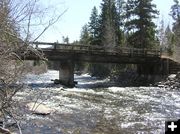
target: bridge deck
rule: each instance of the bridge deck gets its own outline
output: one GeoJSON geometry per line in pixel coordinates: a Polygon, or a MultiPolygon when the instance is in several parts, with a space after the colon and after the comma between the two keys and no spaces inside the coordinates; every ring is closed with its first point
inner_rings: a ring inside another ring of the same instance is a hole
{"type": "Polygon", "coordinates": [[[126,54],[131,55],[148,56],[156,56],[160,57],[161,55],[161,51],[158,49],[141,49],[135,48],[117,47],[106,47],[91,45],[78,45],[62,44],[56,43],[38,42],[33,42],[33,44],[35,44],[37,49],[41,49],[47,51],[52,51],[56,50],[61,51],[68,51],[85,52],[83,53],[90,52],[99,52],[97,53],[105,52],[114,54],[118,54],[123,55],[123,54],[128,55],[126,54]]]}
{"type": "MultiPolygon", "coordinates": [[[[65,60],[72,59],[76,61],[98,62],[104,62],[121,63],[125,63],[123,62],[130,63],[149,62],[153,62],[160,58],[161,54],[160,50],[156,49],[143,49],[133,48],[117,47],[111,48],[113,47],[107,47],[88,45],[75,45],[63,44],[55,43],[37,42],[33,42],[32,45],[39,50],[42,51],[49,60],[65,60]]],[[[29,56],[31,57],[33,60],[33,56],[29,56]]]]}

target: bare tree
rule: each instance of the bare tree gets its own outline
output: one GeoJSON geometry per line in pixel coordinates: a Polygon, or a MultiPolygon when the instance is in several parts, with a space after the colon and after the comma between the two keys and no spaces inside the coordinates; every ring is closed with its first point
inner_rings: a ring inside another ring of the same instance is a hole
{"type": "MultiPolygon", "coordinates": [[[[35,41],[43,35],[47,29],[57,22],[60,18],[65,12],[66,10],[58,14],[54,9],[53,14],[57,16],[52,16],[46,17],[50,8],[46,7],[40,7],[40,0],[0,0],[0,57],[0,117],[6,118],[8,114],[15,119],[13,112],[13,96],[23,87],[20,80],[25,73],[25,68],[24,59],[29,52],[42,56],[39,52],[34,49],[33,47],[29,46],[29,42],[33,40],[35,41]],[[39,29],[38,34],[34,34],[32,31],[39,27],[40,31],[39,29]]],[[[20,126],[19,129],[20,131],[20,126]]]]}

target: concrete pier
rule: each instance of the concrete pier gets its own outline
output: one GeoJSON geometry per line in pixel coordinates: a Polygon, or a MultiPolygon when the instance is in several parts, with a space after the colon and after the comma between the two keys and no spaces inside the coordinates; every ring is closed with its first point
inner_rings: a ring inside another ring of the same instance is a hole
{"type": "Polygon", "coordinates": [[[74,79],[74,62],[72,60],[68,60],[66,61],[60,61],[59,70],[59,82],[64,85],[69,87],[73,87],[75,86],[74,79]]]}

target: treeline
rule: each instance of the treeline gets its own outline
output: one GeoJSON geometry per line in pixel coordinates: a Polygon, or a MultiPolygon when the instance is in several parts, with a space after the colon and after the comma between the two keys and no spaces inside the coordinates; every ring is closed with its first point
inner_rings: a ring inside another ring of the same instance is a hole
{"type": "Polygon", "coordinates": [[[101,11],[100,14],[95,6],[92,10],[92,11],[89,22],[83,26],[81,33],[80,44],[101,45],[106,47],[107,46],[124,46],[140,48],[151,48],[156,47],[156,43],[158,40],[155,34],[156,34],[156,26],[154,22],[153,23],[153,19],[158,17],[159,12],[156,9],[156,5],[152,4],[152,0],[129,0],[126,2],[123,0],[103,0],[100,7],[101,7],[101,11]]]}
{"type": "MultiPolygon", "coordinates": [[[[102,46],[106,48],[118,46],[125,47],[145,48],[152,49],[157,48],[162,50],[172,55],[174,50],[173,51],[174,45],[177,45],[179,38],[180,30],[179,32],[180,20],[180,8],[178,0],[174,0],[174,5],[171,6],[170,14],[175,21],[173,24],[172,30],[169,25],[166,28],[162,19],[159,29],[154,22],[154,19],[157,19],[159,15],[159,11],[157,10],[156,6],[153,2],[153,0],[126,0],[128,1],[122,0],[102,0],[100,8],[101,9],[100,14],[95,6],[92,11],[89,22],[82,27],[81,35],[80,40],[75,42],[75,44],[86,45],[98,45],[102,46]]],[[[117,72],[119,69],[112,69],[115,67],[111,65],[91,64],[86,65],[87,66],[92,75],[105,75],[112,74],[112,72],[117,72]]]]}

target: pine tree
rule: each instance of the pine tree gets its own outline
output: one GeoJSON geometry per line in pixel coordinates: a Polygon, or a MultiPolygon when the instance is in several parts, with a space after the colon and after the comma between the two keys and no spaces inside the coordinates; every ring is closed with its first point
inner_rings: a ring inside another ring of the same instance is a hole
{"type": "Polygon", "coordinates": [[[141,48],[150,48],[154,47],[156,39],[155,35],[156,31],[155,29],[156,27],[155,23],[152,20],[158,15],[158,11],[154,8],[156,8],[156,4],[152,4],[152,0],[129,0],[127,1],[126,10],[126,19],[127,21],[125,25],[129,35],[128,39],[128,43],[134,47],[141,48]]]}
{"type": "MultiPolygon", "coordinates": [[[[82,28],[80,36],[80,40],[73,43],[75,45],[90,45],[90,37],[89,28],[87,24],[85,24],[82,28]]],[[[81,62],[76,62],[75,67],[75,71],[79,71],[77,72],[81,73],[85,71],[83,70],[87,70],[89,68],[89,64],[81,62]]]]}
{"type": "Polygon", "coordinates": [[[178,61],[179,61],[180,49],[180,7],[179,0],[174,0],[174,5],[171,6],[171,9],[170,14],[172,17],[174,21],[173,25],[172,30],[174,34],[174,35],[173,42],[174,40],[173,58],[174,58],[178,61]]]}
{"type": "Polygon", "coordinates": [[[124,26],[125,12],[125,4],[126,4],[124,0],[116,0],[116,2],[117,12],[119,16],[119,21],[120,27],[123,31],[124,30],[124,26]]]}
{"type": "MultiPolygon", "coordinates": [[[[119,38],[119,24],[117,11],[115,5],[115,1],[113,0],[103,0],[101,7],[101,11],[102,10],[100,15],[99,16],[96,8],[93,8],[92,13],[90,19],[89,27],[90,27],[91,40],[91,44],[100,45],[106,47],[113,47],[118,44],[119,38]]],[[[110,74],[110,70],[108,65],[100,64],[90,64],[89,70],[91,75],[93,76],[104,77],[108,76],[110,74]]],[[[110,50],[109,48],[107,49],[110,50]]]]}
{"type": "Polygon", "coordinates": [[[116,4],[118,16],[119,20],[118,18],[119,24],[119,33],[117,34],[119,34],[118,38],[119,36],[119,41],[118,41],[121,47],[125,46],[126,42],[125,33],[124,35],[125,26],[124,28],[125,24],[125,7],[126,3],[125,0],[116,0],[116,4]]]}
{"type": "Polygon", "coordinates": [[[173,31],[175,35],[176,45],[179,46],[180,46],[180,42],[179,44],[180,40],[179,38],[180,36],[180,5],[178,0],[174,0],[174,4],[175,3],[172,7],[171,5],[171,10],[170,14],[175,22],[173,24],[173,31]]]}
{"type": "Polygon", "coordinates": [[[119,26],[120,26],[119,21],[119,16],[116,8],[115,1],[116,0],[103,0],[102,4],[101,5],[102,12],[100,16],[100,25],[101,23],[100,30],[100,35],[102,42],[103,45],[109,47],[113,47],[119,45],[121,41],[121,32],[119,26]]]}
{"type": "Polygon", "coordinates": [[[165,38],[166,40],[165,33],[165,27],[163,18],[160,22],[160,25],[158,31],[158,38],[160,43],[160,47],[163,49],[165,49],[166,45],[165,47],[166,43],[165,38]]]}
{"type": "Polygon", "coordinates": [[[171,55],[172,55],[174,51],[174,43],[175,43],[174,39],[174,35],[170,28],[170,26],[168,25],[165,31],[165,43],[164,41],[168,54],[171,55]]]}
{"type": "Polygon", "coordinates": [[[69,37],[68,36],[64,37],[66,36],[62,36],[62,39],[63,43],[68,44],[69,44],[69,37]]]}
{"type": "Polygon", "coordinates": [[[80,38],[80,44],[83,45],[89,45],[90,43],[90,36],[88,26],[86,23],[82,28],[80,38]]]}
{"type": "Polygon", "coordinates": [[[101,44],[100,35],[100,27],[99,18],[98,11],[96,7],[95,6],[92,10],[92,11],[89,24],[90,39],[90,44],[93,45],[100,45],[101,44]]]}
{"type": "Polygon", "coordinates": [[[174,2],[175,4],[171,6],[171,9],[170,14],[175,21],[180,21],[180,8],[179,1],[178,0],[174,0],[174,2]]]}

